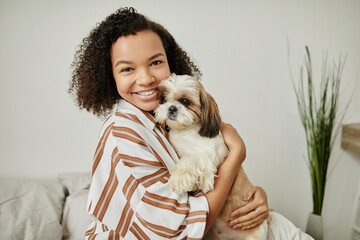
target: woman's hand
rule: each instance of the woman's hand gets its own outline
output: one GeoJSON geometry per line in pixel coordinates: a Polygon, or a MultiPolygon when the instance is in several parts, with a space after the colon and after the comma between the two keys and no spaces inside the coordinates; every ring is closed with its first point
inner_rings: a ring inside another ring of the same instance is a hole
{"type": "Polygon", "coordinates": [[[267,196],[265,192],[262,188],[258,186],[254,186],[250,191],[247,196],[244,196],[244,200],[249,202],[244,206],[233,211],[230,217],[230,221],[229,226],[235,229],[242,228],[242,230],[250,229],[259,225],[268,218],[269,212],[267,200],[267,196]]]}

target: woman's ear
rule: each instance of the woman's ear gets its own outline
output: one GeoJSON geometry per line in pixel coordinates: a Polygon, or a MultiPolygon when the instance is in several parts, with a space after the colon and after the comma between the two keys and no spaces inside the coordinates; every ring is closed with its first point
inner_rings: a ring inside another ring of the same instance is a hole
{"type": "Polygon", "coordinates": [[[203,87],[202,87],[200,91],[201,114],[201,127],[198,133],[202,136],[211,138],[216,136],[219,134],[221,123],[221,119],[219,110],[217,105],[215,101],[211,95],[205,91],[203,87]]]}

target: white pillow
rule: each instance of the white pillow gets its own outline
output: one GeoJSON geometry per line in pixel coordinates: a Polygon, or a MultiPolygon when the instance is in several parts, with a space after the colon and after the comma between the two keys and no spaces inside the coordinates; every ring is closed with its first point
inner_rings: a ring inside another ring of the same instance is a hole
{"type": "Polygon", "coordinates": [[[63,240],[73,240],[84,239],[85,233],[87,229],[91,222],[91,220],[87,212],[86,206],[90,183],[91,183],[91,173],[63,173],[58,176],[59,181],[63,184],[68,188],[69,196],[67,196],[66,200],[62,219],[63,233],[63,240]]]}
{"type": "Polygon", "coordinates": [[[58,179],[60,183],[61,183],[68,189],[69,195],[70,195],[80,190],[87,189],[89,189],[91,181],[91,173],[85,172],[87,173],[62,173],[58,175],[58,179]]]}
{"type": "Polygon", "coordinates": [[[86,207],[87,198],[88,194],[88,190],[84,189],[77,192],[67,197],[64,209],[62,221],[63,231],[63,240],[75,240],[84,239],[85,233],[87,229],[91,222],[91,220],[87,212],[86,207]]]}
{"type": "Polygon", "coordinates": [[[62,227],[60,223],[65,196],[65,190],[64,186],[57,182],[52,180],[20,180],[0,179],[0,239],[20,239],[18,240],[37,239],[58,240],[62,239],[62,227]]]}

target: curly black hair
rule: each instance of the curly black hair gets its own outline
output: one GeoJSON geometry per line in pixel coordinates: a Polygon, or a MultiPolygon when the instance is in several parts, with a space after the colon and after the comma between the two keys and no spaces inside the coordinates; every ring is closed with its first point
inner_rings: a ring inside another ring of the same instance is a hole
{"type": "Polygon", "coordinates": [[[85,109],[100,117],[104,117],[112,111],[114,106],[121,97],[118,93],[112,71],[111,56],[110,54],[112,45],[119,37],[123,36],[134,35],[140,31],[151,30],[159,35],[166,53],[171,73],[192,75],[200,79],[201,73],[197,66],[193,63],[185,51],[182,50],[168,31],[161,25],[150,20],[143,15],[138,13],[134,8],[120,8],[114,13],[110,15],[103,21],[95,26],[87,37],[84,38],[75,54],[72,65],[73,71],[68,92],[74,97],[76,102],[80,109],[85,109]]]}

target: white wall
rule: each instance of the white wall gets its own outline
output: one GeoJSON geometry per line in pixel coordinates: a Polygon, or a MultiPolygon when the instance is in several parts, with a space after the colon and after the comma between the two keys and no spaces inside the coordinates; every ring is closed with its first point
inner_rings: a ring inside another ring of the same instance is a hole
{"type": "MultiPolygon", "coordinates": [[[[59,172],[89,171],[98,134],[101,127],[101,121],[87,112],[78,110],[67,93],[71,72],[70,66],[75,49],[94,25],[121,6],[135,6],[140,12],[161,23],[172,33],[182,47],[186,49],[203,70],[203,82],[218,102],[224,119],[235,126],[246,142],[248,157],[244,164],[247,172],[254,183],[264,187],[268,195],[270,207],[286,216],[304,230],[308,213],[312,211],[311,189],[309,175],[304,157],[306,152],[304,134],[298,115],[289,73],[287,54],[287,37],[289,42],[291,68],[296,77],[303,58],[305,45],[309,46],[314,58],[315,69],[319,69],[323,51],[328,50],[329,56],[338,57],[340,53],[348,54],[343,77],[342,96],[345,102],[351,92],[355,91],[345,122],[360,122],[360,85],[355,83],[359,75],[360,63],[360,1],[354,1],[204,1],[145,1],[50,1],[0,0],[0,107],[1,111],[0,138],[0,177],[17,177],[55,178],[59,172]]],[[[360,159],[359,155],[341,151],[338,138],[331,166],[338,162],[329,178],[324,209],[325,239],[342,239],[346,231],[355,191],[359,182],[360,159]]]]}

